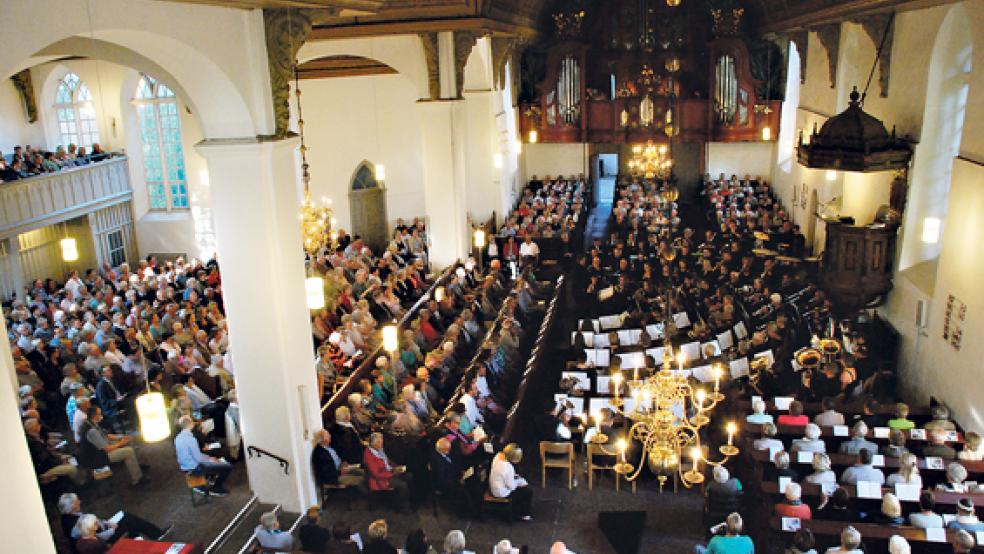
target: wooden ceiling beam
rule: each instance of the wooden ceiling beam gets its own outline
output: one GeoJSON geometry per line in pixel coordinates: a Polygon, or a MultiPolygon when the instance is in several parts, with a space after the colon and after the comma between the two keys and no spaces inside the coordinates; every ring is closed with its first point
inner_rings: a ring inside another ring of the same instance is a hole
{"type": "Polygon", "coordinates": [[[314,27],[308,37],[309,41],[356,38],[375,36],[407,34],[416,34],[421,32],[464,31],[482,32],[495,35],[535,36],[538,32],[531,27],[507,23],[483,17],[467,17],[463,18],[428,19],[424,20],[372,22],[356,22],[349,24],[314,27]]]}
{"type": "Polygon", "coordinates": [[[378,12],[383,6],[385,0],[166,0],[173,2],[195,4],[244,9],[306,8],[315,9],[324,9],[328,8],[346,10],[355,13],[370,14],[378,12]]]}
{"type": "Polygon", "coordinates": [[[298,78],[302,80],[315,79],[320,79],[344,77],[371,76],[393,74],[397,74],[396,70],[388,66],[382,65],[367,67],[359,67],[337,68],[315,69],[302,71],[298,70],[298,78]]]}
{"type": "Polygon", "coordinates": [[[803,2],[799,5],[789,6],[783,10],[779,9],[772,11],[783,15],[769,18],[769,11],[765,11],[766,16],[760,28],[763,33],[777,33],[808,29],[820,25],[842,22],[860,17],[891,12],[900,12],[927,8],[952,3],[957,0],[848,0],[831,3],[822,1],[803,2]]]}

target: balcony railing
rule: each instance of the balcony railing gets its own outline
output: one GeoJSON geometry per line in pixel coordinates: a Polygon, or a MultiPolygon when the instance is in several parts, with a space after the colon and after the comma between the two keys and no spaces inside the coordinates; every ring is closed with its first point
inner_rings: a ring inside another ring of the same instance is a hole
{"type": "Polygon", "coordinates": [[[87,165],[11,182],[0,183],[0,239],[78,217],[90,211],[120,203],[131,199],[132,191],[129,179],[128,162],[125,156],[87,165]]]}

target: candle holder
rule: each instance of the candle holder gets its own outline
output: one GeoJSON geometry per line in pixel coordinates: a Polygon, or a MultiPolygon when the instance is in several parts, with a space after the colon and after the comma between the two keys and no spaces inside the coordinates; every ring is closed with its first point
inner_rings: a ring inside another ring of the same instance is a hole
{"type": "Polygon", "coordinates": [[[629,474],[634,471],[634,467],[632,464],[625,462],[619,462],[614,465],[613,470],[618,474],[624,476],[629,474]]]}
{"type": "Polygon", "coordinates": [[[698,484],[704,482],[705,478],[702,472],[698,471],[696,467],[695,467],[683,473],[684,480],[692,484],[698,484]]]}
{"type": "Polygon", "coordinates": [[[719,391],[715,391],[709,395],[709,398],[715,403],[723,401],[725,399],[725,395],[719,391]]]}
{"type": "Polygon", "coordinates": [[[708,424],[710,420],[708,416],[702,413],[698,413],[700,414],[695,415],[692,420],[693,424],[697,427],[702,427],[708,424]]]}
{"type": "Polygon", "coordinates": [[[719,447],[719,451],[725,456],[731,457],[736,455],[740,452],[738,448],[732,445],[723,445],[719,447]]]}
{"type": "Polygon", "coordinates": [[[605,444],[609,442],[609,436],[603,433],[599,432],[594,434],[590,440],[593,444],[605,444]]]}

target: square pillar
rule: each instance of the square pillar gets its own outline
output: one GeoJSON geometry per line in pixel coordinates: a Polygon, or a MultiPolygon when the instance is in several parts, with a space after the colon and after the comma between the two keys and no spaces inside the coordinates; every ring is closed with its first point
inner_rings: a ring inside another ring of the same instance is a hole
{"type": "Polygon", "coordinates": [[[427,230],[430,240],[430,260],[432,270],[439,271],[466,255],[470,250],[470,234],[467,222],[466,113],[463,101],[422,101],[417,104],[422,133],[425,207],[428,218],[427,230]]]}
{"type": "Polygon", "coordinates": [[[301,512],[318,501],[310,468],[311,433],[321,427],[309,314],[305,301],[303,252],[298,214],[300,185],[295,154],[300,142],[297,138],[274,141],[258,141],[254,139],[203,142],[195,147],[208,162],[213,214],[236,386],[240,407],[241,425],[250,486],[261,502],[279,504],[288,512],[301,512]],[[253,446],[283,459],[289,465],[285,468],[276,459],[265,454],[249,456],[253,446]]]}

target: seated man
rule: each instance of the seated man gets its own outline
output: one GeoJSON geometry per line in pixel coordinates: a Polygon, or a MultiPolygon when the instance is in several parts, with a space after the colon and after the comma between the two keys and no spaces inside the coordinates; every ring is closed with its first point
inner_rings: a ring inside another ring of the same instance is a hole
{"type": "Polygon", "coordinates": [[[339,406],[335,412],[335,422],[331,427],[330,432],[333,438],[334,448],[341,458],[346,462],[350,464],[358,464],[362,462],[363,448],[360,435],[354,426],[351,421],[351,413],[348,407],[344,406],[339,406]]]}
{"type": "Polygon", "coordinates": [[[123,462],[130,477],[131,484],[135,485],[148,482],[144,476],[134,448],[129,445],[131,436],[107,434],[99,425],[103,418],[100,407],[90,406],[87,414],[87,418],[80,427],[79,460],[82,466],[92,469],[96,469],[109,463],[123,462]]]}
{"type": "Polygon", "coordinates": [[[821,428],[816,424],[810,423],[806,425],[804,438],[794,439],[790,448],[790,454],[795,454],[801,451],[803,452],[826,453],[826,444],[821,438],[821,428]]]}
{"type": "Polygon", "coordinates": [[[947,431],[941,427],[936,427],[929,431],[930,444],[922,448],[922,455],[925,457],[938,457],[947,460],[954,460],[957,456],[956,450],[946,444],[947,431]]]}
{"type": "Polygon", "coordinates": [[[445,497],[454,500],[464,500],[470,509],[477,511],[477,501],[481,494],[481,490],[472,490],[482,485],[472,468],[464,469],[454,461],[451,455],[452,445],[448,438],[442,436],[436,443],[434,451],[430,455],[429,465],[434,488],[438,492],[445,497]]]}
{"type": "Polygon", "coordinates": [[[860,549],[862,538],[861,534],[857,529],[852,526],[847,526],[841,533],[841,537],[840,546],[836,547],[832,547],[827,550],[825,554],[864,554],[864,551],[860,549]]]}
{"type": "Polygon", "coordinates": [[[192,475],[200,475],[209,478],[214,477],[214,481],[207,492],[212,495],[219,496],[225,496],[229,492],[222,486],[232,469],[232,465],[221,459],[206,455],[202,451],[197,440],[192,432],[195,422],[190,416],[184,415],[179,418],[178,424],[182,429],[175,438],[175,448],[178,462],[181,470],[192,475]]]}
{"type": "Polygon", "coordinates": [[[858,421],[854,426],[852,430],[852,436],[851,440],[846,441],[841,444],[839,450],[840,454],[852,454],[856,455],[862,450],[869,450],[873,453],[878,451],[878,445],[865,439],[868,432],[868,425],[862,421],[858,421]]]}
{"type": "Polygon", "coordinates": [[[766,413],[766,404],[762,399],[757,399],[752,403],[753,413],[745,417],[747,422],[753,424],[760,424],[773,423],[773,416],[766,413]]]}
{"type": "Polygon", "coordinates": [[[774,505],[774,512],[776,516],[783,517],[794,517],[803,520],[807,520],[812,519],[812,514],[810,506],[803,503],[801,499],[802,492],[801,487],[798,483],[791,482],[786,485],[784,493],[785,500],[774,505]]]}
{"type": "MultiPolygon", "coordinates": [[[[115,521],[107,520],[97,520],[97,526],[96,537],[107,543],[112,543],[124,535],[130,535],[131,537],[142,536],[150,540],[162,540],[171,530],[174,524],[169,524],[163,529],[139,517],[129,513],[121,512],[121,517],[115,521]]],[[[81,508],[81,502],[75,493],[65,493],[60,496],[57,505],[61,518],[61,524],[64,537],[71,540],[80,538],[81,534],[77,524],[84,513],[81,508]]]]}
{"type": "Polygon", "coordinates": [[[896,404],[895,411],[895,418],[888,421],[888,427],[892,429],[907,430],[914,428],[915,424],[912,420],[908,419],[910,409],[908,405],[900,402],[896,404]]]}
{"type": "Polygon", "coordinates": [[[365,482],[364,470],[345,462],[331,446],[331,434],[326,430],[315,431],[314,437],[315,445],[312,451],[312,467],[316,481],[320,485],[363,486],[365,482]]]}
{"type": "Polygon", "coordinates": [[[277,552],[290,551],[294,550],[294,539],[292,535],[281,530],[280,525],[275,513],[271,511],[261,514],[260,519],[260,524],[254,529],[254,535],[259,545],[262,550],[269,550],[277,552]]]}
{"type": "Polygon", "coordinates": [[[819,426],[833,426],[844,425],[845,419],[843,414],[834,409],[835,401],[833,397],[824,397],[821,402],[822,412],[814,416],[814,423],[819,426]]]}
{"type": "Polygon", "coordinates": [[[925,425],[924,428],[929,431],[936,429],[941,429],[945,431],[951,431],[956,430],[955,424],[949,420],[949,410],[944,405],[936,405],[931,409],[932,416],[932,420],[925,425]]]}
{"type": "Polygon", "coordinates": [[[404,502],[409,502],[409,477],[406,473],[406,466],[393,466],[383,448],[383,434],[375,431],[370,437],[368,447],[364,450],[363,461],[367,475],[367,484],[371,492],[391,490],[396,492],[404,502]]]}
{"type": "Polygon", "coordinates": [[[36,418],[29,418],[23,423],[33,464],[36,472],[41,483],[49,483],[63,476],[67,476],[77,485],[85,484],[86,474],[78,467],[69,463],[69,457],[54,451],[41,437],[41,424],[36,418]]]}
{"type": "Polygon", "coordinates": [[[849,484],[853,485],[859,482],[874,482],[880,484],[885,484],[885,477],[883,471],[872,466],[873,456],[873,450],[863,449],[858,453],[858,463],[846,469],[842,475],[840,481],[843,484],[849,484]]]}

